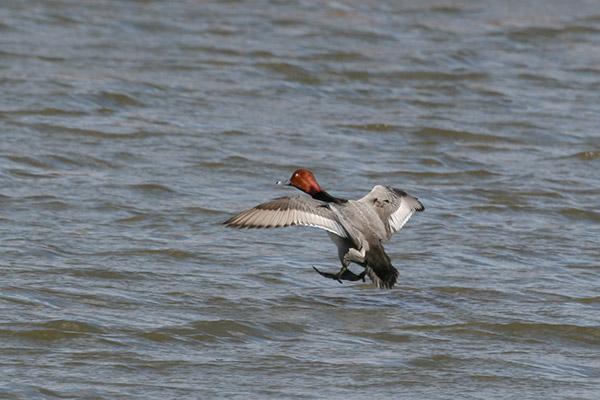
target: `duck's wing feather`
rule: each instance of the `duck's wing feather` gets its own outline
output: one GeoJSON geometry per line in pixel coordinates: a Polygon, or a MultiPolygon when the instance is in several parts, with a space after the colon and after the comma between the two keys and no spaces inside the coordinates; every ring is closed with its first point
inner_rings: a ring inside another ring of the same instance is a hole
{"type": "Polygon", "coordinates": [[[402,228],[415,211],[419,212],[424,210],[424,207],[418,199],[409,195],[404,191],[387,186],[377,185],[372,189],[370,193],[357,201],[370,205],[374,209],[385,226],[387,239],[388,239],[396,232],[402,228]]]}
{"type": "Polygon", "coordinates": [[[305,196],[289,196],[278,198],[262,204],[241,213],[231,218],[224,223],[227,227],[250,228],[266,228],[285,227],[295,225],[308,226],[320,228],[333,233],[341,237],[348,237],[346,230],[329,207],[328,203],[310,198],[305,196]]]}

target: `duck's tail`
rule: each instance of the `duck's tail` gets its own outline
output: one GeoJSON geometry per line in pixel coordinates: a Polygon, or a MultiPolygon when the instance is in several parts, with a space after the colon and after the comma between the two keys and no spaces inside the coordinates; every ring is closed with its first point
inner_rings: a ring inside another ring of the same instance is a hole
{"type": "Polygon", "coordinates": [[[378,288],[383,289],[391,289],[395,284],[399,275],[398,271],[391,263],[390,259],[384,251],[382,246],[380,244],[366,252],[364,265],[368,275],[378,288]]]}

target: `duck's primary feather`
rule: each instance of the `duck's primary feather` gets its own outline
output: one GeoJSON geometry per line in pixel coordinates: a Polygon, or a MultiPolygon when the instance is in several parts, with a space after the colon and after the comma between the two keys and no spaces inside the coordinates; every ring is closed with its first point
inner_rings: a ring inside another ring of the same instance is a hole
{"type": "Polygon", "coordinates": [[[269,202],[264,203],[235,216],[224,223],[229,227],[250,228],[271,228],[293,226],[293,225],[308,226],[320,228],[344,238],[348,237],[347,232],[331,210],[328,203],[310,198],[305,196],[288,196],[275,199],[269,202]]]}

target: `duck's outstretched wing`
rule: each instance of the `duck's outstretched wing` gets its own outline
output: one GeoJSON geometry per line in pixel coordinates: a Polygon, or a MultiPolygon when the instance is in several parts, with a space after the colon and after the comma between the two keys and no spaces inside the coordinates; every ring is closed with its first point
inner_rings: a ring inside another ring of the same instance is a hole
{"type": "Polygon", "coordinates": [[[370,193],[357,201],[370,205],[375,210],[382,221],[386,230],[386,239],[388,239],[396,232],[402,228],[415,211],[419,212],[424,210],[424,207],[418,199],[407,194],[406,192],[386,186],[377,185],[372,189],[370,193]]]}
{"type": "Polygon", "coordinates": [[[335,214],[332,212],[327,203],[304,196],[288,196],[278,198],[262,204],[241,213],[231,218],[224,223],[227,227],[248,228],[268,228],[285,227],[295,225],[308,226],[320,228],[333,233],[341,237],[348,237],[346,230],[339,222],[335,214]]]}

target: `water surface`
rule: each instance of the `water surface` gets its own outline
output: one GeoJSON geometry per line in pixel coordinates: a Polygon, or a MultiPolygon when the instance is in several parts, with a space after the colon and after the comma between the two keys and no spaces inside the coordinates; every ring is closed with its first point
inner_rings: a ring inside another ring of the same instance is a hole
{"type": "Polygon", "coordinates": [[[600,82],[600,6],[594,1],[459,2],[259,1],[204,2],[24,0],[0,7],[0,183],[0,345],[0,398],[152,399],[179,398],[299,399],[330,398],[596,399],[600,389],[600,245],[600,113],[598,109],[600,82]],[[335,248],[322,231],[303,228],[240,231],[223,228],[222,222],[235,213],[278,196],[297,194],[293,189],[273,185],[301,167],[313,170],[323,187],[337,197],[360,198],[376,184],[391,185],[417,196],[425,206],[385,247],[401,276],[396,289],[382,292],[369,283],[337,283],[318,276],[311,265],[333,272],[339,267],[335,248]]]}

